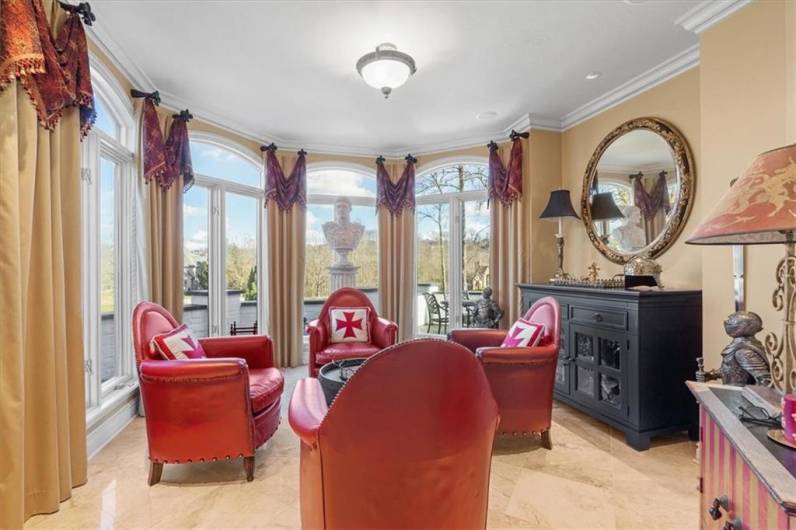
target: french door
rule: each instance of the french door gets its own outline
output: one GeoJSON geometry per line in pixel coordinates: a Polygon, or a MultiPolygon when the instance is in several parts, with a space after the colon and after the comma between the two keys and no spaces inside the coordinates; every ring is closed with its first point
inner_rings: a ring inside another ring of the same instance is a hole
{"type": "Polygon", "coordinates": [[[265,223],[265,214],[263,206],[263,191],[258,188],[197,175],[195,185],[185,194],[184,209],[185,289],[184,320],[198,337],[228,335],[232,326],[262,333],[266,315],[264,269],[264,245],[262,241],[265,223]]]}
{"type": "Polygon", "coordinates": [[[417,326],[416,334],[444,335],[449,329],[473,326],[472,313],[477,295],[489,283],[489,243],[490,217],[485,192],[474,191],[418,197],[416,209],[416,265],[417,305],[415,313],[417,326]]]}

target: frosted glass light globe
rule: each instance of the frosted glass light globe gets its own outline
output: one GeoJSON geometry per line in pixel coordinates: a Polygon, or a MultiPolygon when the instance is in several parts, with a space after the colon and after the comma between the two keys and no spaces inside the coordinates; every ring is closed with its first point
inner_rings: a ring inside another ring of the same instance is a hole
{"type": "Polygon", "coordinates": [[[411,74],[411,71],[408,65],[400,61],[389,59],[380,59],[364,66],[361,71],[361,75],[364,81],[370,86],[379,89],[384,87],[395,88],[402,86],[408,79],[411,74]]]}
{"type": "Polygon", "coordinates": [[[356,67],[358,72],[369,86],[380,89],[387,99],[393,88],[401,87],[416,70],[414,59],[406,53],[398,51],[394,44],[384,43],[376,47],[375,51],[364,55],[358,61],[356,67]]]}

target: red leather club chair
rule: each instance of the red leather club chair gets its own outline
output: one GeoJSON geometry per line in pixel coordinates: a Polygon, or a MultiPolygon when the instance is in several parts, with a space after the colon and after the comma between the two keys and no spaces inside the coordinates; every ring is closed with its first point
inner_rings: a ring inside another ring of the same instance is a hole
{"type": "Polygon", "coordinates": [[[497,408],[484,373],[474,356],[462,346],[445,341],[426,339],[404,342],[382,351],[369,359],[349,380],[328,409],[318,378],[299,380],[290,402],[289,423],[300,439],[300,488],[302,527],[306,529],[377,528],[434,528],[485,529],[492,444],[498,420],[497,408]]]}
{"type": "Polygon", "coordinates": [[[253,480],[255,450],[266,442],[275,432],[280,422],[280,401],[284,383],[282,375],[273,362],[272,342],[268,336],[241,336],[198,339],[208,358],[202,359],[167,361],[149,350],[152,336],[174,329],[178,324],[169,312],[157,304],[144,302],[137,305],[133,313],[133,336],[141,393],[145,410],[150,464],[149,485],[159,483],[164,463],[186,463],[243,457],[247,480],[253,480]]]}
{"type": "Polygon", "coordinates": [[[495,329],[462,329],[450,331],[448,339],[465,346],[477,355],[482,363],[500,412],[499,434],[524,435],[539,432],[542,436],[542,445],[548,449],[552,448],[550,434],[553,392],[556,363],[560,345],[560,306],[554,298],[545,296],[532,305],[522,318],[547,325],[546,333],[537,347],[505,348],[499,347],[508,331],[495,329]]]}
{"type": "Polygon", "coordinates": [[[398,327],[394,322],[379,317],[369,298],[361,290],[353,288],[341,288],[332,293],[327,299],[320,312],[318,318],[307,325],[307,330],[309,337],[309,377],[317,377],[320,368],[329,362],[353,358],[366,358],[387,347],[396,343],[398,327]],[[366,307],[370,309],[370,331],[371,343],[330,343],[330,327],[329,310],[334,307],[366,307]]]}

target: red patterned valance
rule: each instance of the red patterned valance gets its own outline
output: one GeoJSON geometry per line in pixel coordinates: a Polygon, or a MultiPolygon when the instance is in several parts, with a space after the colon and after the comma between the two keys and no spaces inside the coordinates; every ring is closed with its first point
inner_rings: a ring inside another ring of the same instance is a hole
{"type": "Polygon", "coordinates": [[[79,14],[71,13],[67,18],[59,34],[55,44],[57,50],[65,84],[72,103],[80,107],[81,136],[85,136],[96,120],[96,113],[90,72],[87,42],[84,27],[79,14]]]}
{"type": "Polygon", "coordinates": [[[146,97],[143,102],[143,106],[140,126],[141,130],[142,145],[140,146],[143,163],[144,180],[148,183],[154,179],[163,187],[168,189],[170,182],[166,185],[164,178],[167,170],[164,139],[160,126],[158,113],[152,98],[146,97]]]}
{"type": "Polygon", "coordinates": [[[272,143],[268,146],[264,146],[260,149],[266,152],[266,188],[265,192],[266,202],[273,199],[281,210],[287,211],[297,204],[303,208],[306,207],[306,153],[303,149],[298,151],[298,157],[290,175],[285,177],[283,170],[276,156],[277,146],[272,143]]]}
{"type": "Polygon", "coordinates": [[[378,157],[376,161],[377,171],[377,209],[383,206],[387,208],[394,216],[400,215],[405,207],[413,211],[415,207],[415,164],[418,160],[410,154],[405,158],[406,162],[405,168],[400,178],[397,182],[393,183],[384,165],[384,157],[378,157]]]}
{"type": "Polygon", "coordinates": [[[187,123],[190,119],[190,114],[184,111],[174,117],[165,146],[165,152],[167,169],[163,180],[167,181],[165,187],[168,188],[179,175],[183,175],[183,190],[186,191],[193,185],[194,177],[192,166],[189,137],[187,123]]]}
{"type": "Polygon", "coordinates": [[[70,12],[56,40],[52,35],[47,17],[41,0],[0,0],[0,90],[4,89],[13,79],[18,79],[33,102],[40,124],[47,129],[53,129],[58,122],[65,108],[75,105],[81,106],[81,131],[84,135],[92,125],[95,116],[88,60],[87,43],[80,16],[70,12]]]}
{"type": "Polygon", "coordinates": [[[527,138],[527,133],[520,134],[512,131],[512,144],[508,166],[504,166],[503,162],[498,152],[498,145],[492,141],[488,146],[490,150],[489,160],[488,191],[490,199],[497,198],[504,206],[508,207],[522,195],[522,182],[523,178],[522,171],[523,150],[521,138],[527,138]]]}

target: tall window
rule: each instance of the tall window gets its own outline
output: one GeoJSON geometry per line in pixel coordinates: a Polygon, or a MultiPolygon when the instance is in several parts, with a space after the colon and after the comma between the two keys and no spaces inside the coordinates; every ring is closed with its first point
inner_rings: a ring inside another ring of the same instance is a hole
{"type": "Polygon", "coordinates": [[[261,291],[263,270],[262,237],[264,224],[262,164],[241,149],[201,136],[190,141],[195,183],[185,194],[183,211],[184,233],[184,320],[198,337],[228,334],[233,327],[243,329],[245,333],[262,332],[265,319],[265,304],[261,291]]]}
{"type": "Polygon", "coordinates": [[[130,246],[132,239],[132,213],[131,202],[134,191],[133,143],[134,133],[132,109],[127,99],[121,96],[122,91],[108,78],[92,70],[97,114],[96,123],[82,145],[82,181],[81,185],[83,245],[82,274],[84,321],[86,400],[88,410],[99,412],[115,393],[129,391],[134,386],[132,352],[130,332],[131,292],[130,246]]]}
{"type": "Polygon", "coordinates": [[[375,170],[329,167],[309,169],[307,175],[308,204],[306,226],[304,319],[309,321],[317,317],[323,303],[337,282],[344,281],[364,291],[378,308],[378,225],[375,207],[376,199],[376,187],[375,170]],[[347,242],[345,237],[335,235],[336,226],[347,223],[355,226],[347,230],[346,235],[353,235],[353,240],[347,242]],[[340,264],[348,261],[354,268],[353,274],[346,280],[341,279],[346,274],[340,264]],[[345,248],[349,242],[354,243],[350,252],[345,248]]]}
{"type": "Polygon", "coordinates": [[[417,332],[421,334],[444,334],[450,326],[467,326],[472,324],[472,315],[476,297],[481,290],[489,284],[489,250],[490,218],[487,202],[487,166],[482,163],[460,163],[441,166],[420,173],[416,180],[417,206],[416,210],[417,332]]]}

